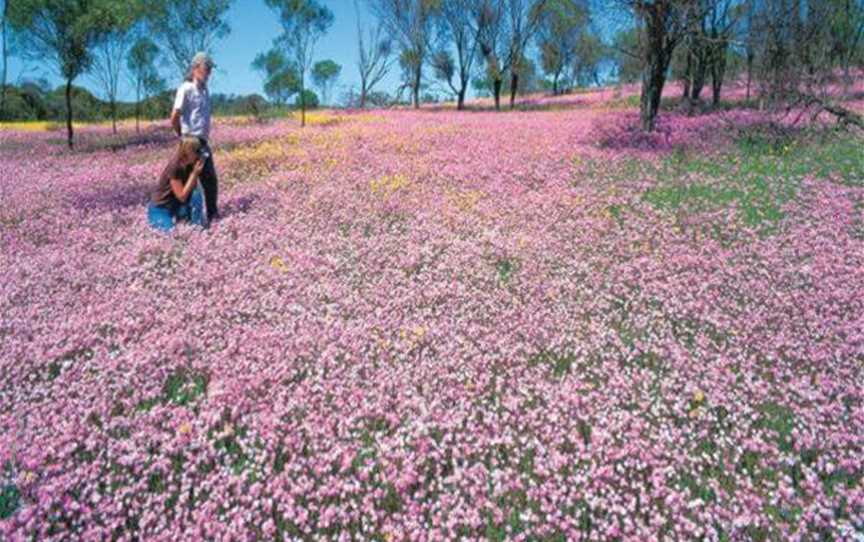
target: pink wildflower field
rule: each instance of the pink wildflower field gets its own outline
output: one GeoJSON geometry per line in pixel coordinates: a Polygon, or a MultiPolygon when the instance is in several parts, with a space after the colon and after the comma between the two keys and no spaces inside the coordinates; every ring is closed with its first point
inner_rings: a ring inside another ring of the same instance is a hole
{"type": "Polygon", "coordinates": [[[169,235],[149,229],[143,206],[175,143],[164,124],[114,139],[104,127],[81,128],[75,153],[64,149],[61,133],[0,131],[0,513],[1,540],[861,540],[864,532],[864,162],[857,135],[817,133],[772,140],[763,115],[743,108],[694,116],[664,110],[656,134],[635,132],[636,109],[610,97],[576,94],[512,112],[429,110],[312,113],[304,130],[294,121],[220,120],[213,133],[223,218],[206,231],[182,225],[169,235]]]}

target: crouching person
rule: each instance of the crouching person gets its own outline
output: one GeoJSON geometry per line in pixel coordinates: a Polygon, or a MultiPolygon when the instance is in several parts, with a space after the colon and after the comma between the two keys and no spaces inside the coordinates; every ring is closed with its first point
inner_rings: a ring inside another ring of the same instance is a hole
{"type": "Polygon", "coordinates": [[[159,230],[168,231],[172,230],[177,222],[187,222],[201,226],[205,225],[203,211],[203,197],[198,182],[206,163],[206,158],[201,155],[205,150],[198,138],[184,138],[179,145],[176,153],[160,176],[157,187],[152,194],[148,209],[148,219],[151,226],[159,230]]]}

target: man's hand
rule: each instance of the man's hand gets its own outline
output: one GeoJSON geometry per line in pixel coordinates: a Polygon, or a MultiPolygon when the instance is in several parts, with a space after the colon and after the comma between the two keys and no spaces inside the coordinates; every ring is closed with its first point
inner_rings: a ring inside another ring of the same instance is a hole
{"type": "Polygon", "coordinates": [[[205,165],[205,161],[199,158],[195,163],[193,167],[193,173],[197,176],[195,177],[200,176],[203,170],[205,165]]]}

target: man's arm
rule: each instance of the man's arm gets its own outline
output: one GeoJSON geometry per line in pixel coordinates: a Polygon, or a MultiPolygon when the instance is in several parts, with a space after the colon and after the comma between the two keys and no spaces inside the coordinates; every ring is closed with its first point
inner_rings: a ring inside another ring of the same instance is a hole
{"type": "Polygon", "coordinates": [[[176,94],[170,119],[172,128],[178,136],[182,136],[181,114],[186,102],[186,89],[184,84],[179,87],[176,94]]]}
{"type": "Polygon", "coordinates": [[[181,111],[178,109],[173,109],[170,118],[171,125],[175,133],[179,136],[181,136],[181,111]]]}

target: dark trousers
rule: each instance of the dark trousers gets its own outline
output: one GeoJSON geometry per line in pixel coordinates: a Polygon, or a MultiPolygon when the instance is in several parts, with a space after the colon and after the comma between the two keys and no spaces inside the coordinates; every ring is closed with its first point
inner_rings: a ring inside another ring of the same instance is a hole
{"type": "Polygon", "coordinates": [[[212,155],[212,151],[205,139],[199,138],[207,152],[210,156],[207,160],[199,180],[204,192],[206,207],[208,221],[218,217],[218,179],[212,155]]]}

